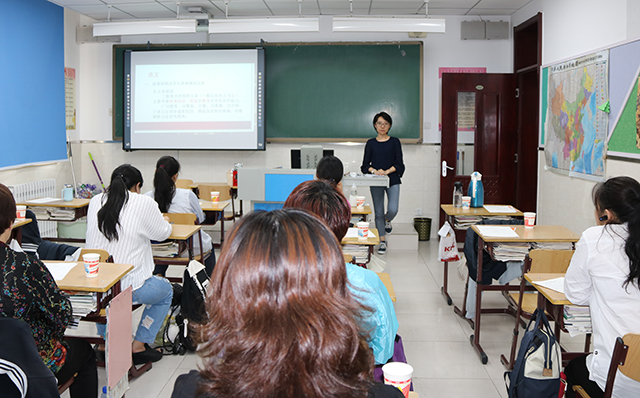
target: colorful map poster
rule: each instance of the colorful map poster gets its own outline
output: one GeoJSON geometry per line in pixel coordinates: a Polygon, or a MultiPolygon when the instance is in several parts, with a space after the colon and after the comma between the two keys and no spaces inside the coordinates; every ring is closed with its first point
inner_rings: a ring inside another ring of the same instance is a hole
{"type": "Polygon", "coordinates": [[[609,52],[606,50],[548,67],[546,71],[548,74],[544,102],[546,106],[542,133],[545,138],[545,153],[547,167],[564,171],[574,176],[592,177],[604,177],[604,166],[605,146],[608,130],[608,70],[609,52]]]}

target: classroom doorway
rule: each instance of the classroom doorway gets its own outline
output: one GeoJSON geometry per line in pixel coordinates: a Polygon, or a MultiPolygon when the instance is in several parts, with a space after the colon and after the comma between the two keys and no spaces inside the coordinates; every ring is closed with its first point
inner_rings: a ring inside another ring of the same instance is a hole
{"type": "MultiPolygon", "coordinates": [[[[515,204],[516,176],[517,121],[516,74],[443,73],[442,78],[442,131],[440,193],[440,204],[451,204],[454,181],[463,182],[463,191],[466,195],[472,171],[481,172],[484,189],[484,202],[488,204],[515,204]]],[[[445,216],[441,210],[440,221],[444,224],[445,216]]],[[[461,235],[465,231],[456,231],[461,235]]],[[[462,235],[457,240],[464,239],[462,235]]]]}

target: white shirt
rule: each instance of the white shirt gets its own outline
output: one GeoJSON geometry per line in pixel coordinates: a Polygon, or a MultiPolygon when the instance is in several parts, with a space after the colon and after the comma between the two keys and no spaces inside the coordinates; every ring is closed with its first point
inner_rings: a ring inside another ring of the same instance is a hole
{"type": "MultiPolygon", "coordinates": [[[[640,290],[636,284],[624,285],[630,271],[628,258],[624,250],[625,241],[628,236],[627,224],[608,224],[610,225],[591,227],[585,231],[576,246],[576,250],[565,277],[565,296],[575,305],[589,305],[593,330],[593,353],[588,356],[586,362],[590,377],[594,381],[604,390],[616,338],[621,337],[628,333],[640,333],[640,290]]],[[[633,380],[618,372],[615,381],[613,397],[640,397],[640,383],[633,380]]]]}
{"type": "MultiPolygon", "coordinates": [[[[199,200],[193,191],[186,189],[176,188],[175,193],[168,210],[168,213],[190,213],[195,214],[199,223],[202,223],[205,219],[205,215],[200,206],[199,200]]],[[[208,234],[201,230],[203,250],[203,254],[212,250],[212,239],[208,234]]],[[[196,235],[194,235],[194,254],[198,255],[200,252],[200,241],[196,235]]],[[[154,199],[155,190],[152,190],[144,194],[154,199]]],[[[183,253],[182,256],[188,256],[188,253],[183,253]]]]}
{"type": "Polygon", "coordinates": [[[145,280],[152,276],[154,264],[150,240],[163,241],[171,235],[172,227],[163,217],[156,202],[150,197],[133,193],[127,192],[128,198],[121,210],[119,217],[120,224],[117,228],[119,240],[109,241],[98,228],[97,214],[106,200],[105,194],[100,194],[91,199],[88,210],[87,221],[86,247],[106,250],[114,259],[115,263],[131,264],[135,267],[121,280],[122,289],[131,286],[135,290],[142,286],[145,280]]]}

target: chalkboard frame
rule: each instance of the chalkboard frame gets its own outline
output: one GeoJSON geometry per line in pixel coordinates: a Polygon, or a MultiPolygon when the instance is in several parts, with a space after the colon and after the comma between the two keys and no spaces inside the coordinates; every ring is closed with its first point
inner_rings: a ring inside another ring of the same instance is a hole
{"type": "MultiPolygon", "coordinates": [[[[269,97],[269,76],[270,62],[274,62],[273,57],[270,61],[269,54],[269,48],[319,48],[324,47],[352,49],[356,46],[360,49],[367,48],[382,50],[384,48],[397,48],[400,53],[405,53],[403,48],[411,49],[413,56],[410,61],[415,63],[410,66],[418,73],[413,79],[418,88],[407,102],[414,101],[414,107],[410,122],[412,126],[409,134],[403,127],[404,119],[396,116],[393,121],[395,129],[391,129],[390,135],[399,137],[403,143],[421,143],[423,138],[423,91],[424,51],[422,41],[408,41],[406,42],[345,42],[333,43],[323,42],[301,43],[235,43],[223,44],[219,43],[181,44],[155,44],[113,45],[113,92],[112,105],[113,109],[112,120],[113,131],[112,135],[114,140],[121,141],[123,135],[124,67],[124,52],[128,50],[138,51],[218,49],[254,48],[262,45],[266,50],[266,61],[267,73],[265,94],[269,97]]],[[[350,136],[344,138],[336,137],[300,136],[290,137],[274,136],[269,132],[270,108],[269,98],[266,100],[266,142],[273,142],[363,142],[376,135],[370,120],[377,111],[388,110],[381,106],[363,118],[363,122],[358,124],[359,128],[371,129],[369,135],[360,137],[350,136]]],[[[371,85],[378,84],[372,80],[371,85]]],[[[336,119],[337,124],[343,120],[336,119]]],[[[394,116],[393,109],[389,113],[394,116]]]]}

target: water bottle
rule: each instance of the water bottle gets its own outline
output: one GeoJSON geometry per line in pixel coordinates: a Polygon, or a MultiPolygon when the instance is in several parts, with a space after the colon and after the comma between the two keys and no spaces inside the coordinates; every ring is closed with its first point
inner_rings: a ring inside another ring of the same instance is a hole
{"type": "Polygon", "coordinates": [[[470,207],[475,208],[483,207],[484,203],[484,194],[483,185],[481,179],[482,176],[479,172],[475,171],[471,175],[471,179],[468,190],[468,194],[471,198],[470,203],[470,207]]]}
{"type": "Polygon", "coordinates": [[[456,208],[461,208],[462,206],[462,198],[463,194],[462,183],[461,181],[456,181],[455,183],[454,181],[453,198],[453,207],[456,208]]]}
{"type": "Polygon", "coordinates": [[[102,393],[100,394],[100,398],[108,398],[107,392],[107,388],[108,387],[104,386],[102,388],[102,393]]]}
{"type": "Polygon", "coordinates": [[[355,183],[352,184],[349,200],[350,206],[354,207],[357,206],[357,188],[355,183]]]}

